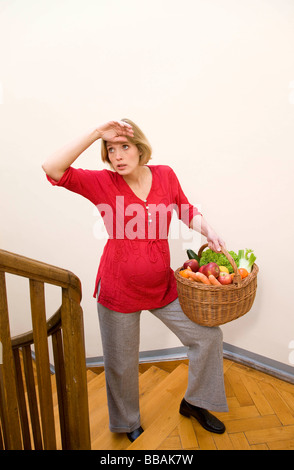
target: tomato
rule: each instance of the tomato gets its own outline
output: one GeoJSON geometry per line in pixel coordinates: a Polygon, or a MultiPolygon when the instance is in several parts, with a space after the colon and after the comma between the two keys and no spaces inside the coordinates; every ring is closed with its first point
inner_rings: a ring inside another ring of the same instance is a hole
{"type": "Polygon", "coordinates": [[[248,276],[248,271],[244,268],[239,268],[238,271],[241,276],[241,279],[243,279],[248,276]]]}

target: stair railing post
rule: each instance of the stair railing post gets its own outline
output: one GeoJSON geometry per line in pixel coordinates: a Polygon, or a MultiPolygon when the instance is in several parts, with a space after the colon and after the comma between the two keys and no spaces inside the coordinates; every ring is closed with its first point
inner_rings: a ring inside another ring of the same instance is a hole
{"type": "Polygon", "coordinates": [[[87,450],[91,448],[90,437],[89,412],[87,388],[85,347],[83,321],[83,312],[80,304],[81,294],[71,287],[62,289],[62,304],[61,315],[63,331],[63,339],[66,385],[70,443],[70,448],[76,450],[87,450]]]}
{"type": "Polygon", "coordinates": [[[23,448],[22,446],[21,431],[18,411],[18,407],[15,370],[11,340],[6,289],[5,274],[4,272],[0,272],[0,339],[3,351],[2,364],[0,364],[0,385],[1,415],[4,444],[5,448],[9,450],[19,450],[23,448]]]}

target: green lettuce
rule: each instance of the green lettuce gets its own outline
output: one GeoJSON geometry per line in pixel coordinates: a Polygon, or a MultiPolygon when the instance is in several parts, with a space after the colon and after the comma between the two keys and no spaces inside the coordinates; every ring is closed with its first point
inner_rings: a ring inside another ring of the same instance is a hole
{"type": "MultiPolygon", "coordinates": [[[[233,268],[227,258],[223,253],[217,253],[210,249],[206,249],[202,254],[200,260],[200,266],[205,265],[211,262],[215,262],[216,263],[220,266],[224,266],[228,268],[230,274],[234,272],[233,268]]],[[[230,254],[238,266],[239,258],[238,260],[238,255],[233,251],[229,251],[228,253],[230,254]]]]}

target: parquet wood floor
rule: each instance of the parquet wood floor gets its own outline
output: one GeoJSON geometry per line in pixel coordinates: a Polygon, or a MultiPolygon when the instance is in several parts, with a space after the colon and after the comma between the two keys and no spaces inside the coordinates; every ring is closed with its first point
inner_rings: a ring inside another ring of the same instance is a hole
{"type": "Polygon", "coordinates": [[[294,385],[275,378],[266,374],[228,360],[224,358],[224,369],[225,385],[229,408],[229,413],[213,413],[226,424],[226,432],[221,435],[210,433],[204,430],[194,418],[185,418],[178,413],[179,404],[187,385],[188,367],[186,361],[174,368],[173,363],[167,364],[146,365],[141,367],[140,382],[140,400],[142,424],[145,431],[132,445],[124,435],[110,433],[108,429],[108,417],[106,401],[106,395],[103,374],[93,380],[93,375],[89,387],[89,397],[92,445],[92,449],[102,449],[106,450],[117,449],[182,450],[294,450],[294,385]],[[99,378],[100,386],[94,382],[99,378]]]}

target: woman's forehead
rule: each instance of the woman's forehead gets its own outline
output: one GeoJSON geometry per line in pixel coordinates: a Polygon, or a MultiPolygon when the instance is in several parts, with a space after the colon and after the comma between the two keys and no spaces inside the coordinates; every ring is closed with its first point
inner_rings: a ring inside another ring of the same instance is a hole
{"type": "Polygon", "coordinates": [[[106,147],[110,147],[115,145],[118,144],[130,144],[130,142],[126,137],[122,136],[118,136],[111,141],[106,141],[106,147]]]}

